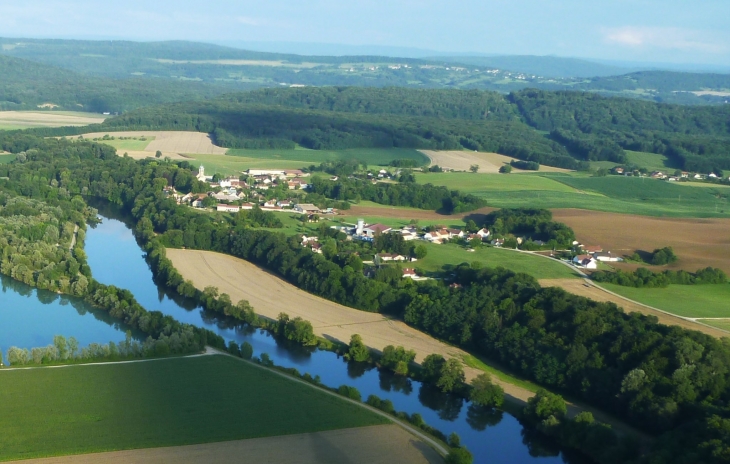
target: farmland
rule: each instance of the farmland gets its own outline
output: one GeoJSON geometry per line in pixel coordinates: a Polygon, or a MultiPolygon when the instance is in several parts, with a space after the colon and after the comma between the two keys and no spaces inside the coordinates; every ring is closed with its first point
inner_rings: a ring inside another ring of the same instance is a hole
{"type": "Polygon", "coordinates": [[[726,284],[708,285],[671,285],[666,288],[639,288],[627,287],[611,284],[600,284],[605,288],[618,294],[653,307],[658,308],[683,317],[696,318],[715,318],[730,317],[730,307],[728,303],[730,299],[730,285],[726,284]]]}
{"type": "MultiPolygon", "coordinates": [[[[708,266],[720,268],[730,273],[730,238],[727,233],[730,228],[730,219],[702,219],[660,218],[570,209],[553,211],[555,220],[565,223],[575,231],[578,240],[589,245],[598,245],[619,255],[630,254],[637,250],[649,251],[666,246],[671,246],[680,259],[676,263],[654,270],[671,269],[684,269],[691,272],[708,266]]],[[[616,268],[633,269],[637,265],[612,263],[616,268]]]]}
{"type": "Polygon", "coordinates": [[[357,160],[376,166],[386,166],[392,161],[398,159],[410,159],[415,161],[420,165],[428,163],[428,158],[418,151],[411,149],[358,149],[336,150],[313,150],[301,148],[289,150],[281,150],[267,149],[263,150],[243,149],[229,149],[227,155],[245,158],[277,161],[284,160],[297,163],[294,167],[300,167],[330,161],[357,160]]]}
{"type": "Polygon", "coordinates": [[[0,460],[87,453],[111,450],[172,446],[312,432],[387,423],[386,419],[320,391],[297,384],[273,373],[225,356],[204,356],[196,358],[180,358],[128,364],[76,366],[60,369],[39,369],[0,372],[0,422],[4,431],[0,439],[0,460]]]}
{"type": "MultiPolygon", "coordinates": [[[[215,463],[234,462],[244,464],[291,462],[302,464],[341,463],[344,459],[353,464],[388,464],[394,462],[409,464],[443,464],[443,458],[425,444],[416,440],[407,432],[395,425],[381,425],[338,430],[282,436],[172,447],[118,451],[74,456],[67,461],[76,464],[125,464],[129,463],[172,462],[179,464],[215,463]]],[[[59,458],[41,458],[16,462],[27,464],[56,464],[59,458]]]]}
{"type": "MultiPolygon", "coordinates": [[[[636,166],[640,168],[645,168],[650,171],[674,172],[677,168],[668,157],[658,154],[626,150],[627,164],[636,166]]],[[[592,169],[605,168],[610,169],[621,164],[618,163],[607,161],[595,161],[590,163],[592,169]]]]}
{"type": "Polygon", "coordinates": [[[538,279],[567,279],[579,277],[577,273],[558,261],[537,256],[530,254],[490,247],[481,247],[470,253],[463,247],[447,244],[441,245],[427,244],[428,253],[425,258],[412,264],[417,268],[432,271],[440,271],[444,266],[457,265],[463,262],[472,263],[478,262],[484,267],[503,267],[510,270],[531,275],[538,279]]]}
{"type": "MultiPolygon", "coordinates": [[[[447,151],[421,150],[421,152],[429,157],[431,165],[437,165],[443,168],[459,171],[468,171],[472,165],[479,165],[478,173],[498,173],[501,167],[508,164],[515,158],[495,153],[478,152],[468,151],[447,151]]],[[[569,172],[568,170],[547,166],[540,166],[541,172],[569,172]]],[[[513,173],[528,173],[534,171],[522,171],[514,168],[513,173]]]]}
{"type": "Polygon", "coordinates": [[[91,124],[102,123],[105,119],[104,115],[94,113],[37,111],[2,111],[0,114],[0,130],[7,130],[24,129],[38,127],[85,126],[91,124]]]}

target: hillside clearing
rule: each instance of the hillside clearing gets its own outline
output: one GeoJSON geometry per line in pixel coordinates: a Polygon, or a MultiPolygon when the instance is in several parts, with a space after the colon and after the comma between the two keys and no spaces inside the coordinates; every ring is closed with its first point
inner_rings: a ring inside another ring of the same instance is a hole
{"type": "MultiPolygon", "coordinates": [[[[430,166],[437,165],[443,168],[458,171],[468,171],[472,165],[479,165],[479,173],[498,173],[501,166],[509,164],[515,158],[494,153],[467,151],[448,151],[420,150],[420,152],[426,155],[431,161],[430,166]]],[[[572,172],[564,169],[540,165],[540,172],[572,172]]],[[[529,172],[535,172],[514,169],[512,173],[529,172]]]]}
{"type": "MultiPolygon", "coordinates": [[[[115,138],[124,137],[136,137],[155,138],[146,147],[143,151],[151,153],[153,157],[156,151],[166,153],[189,154],[209,154],[224,155],[228,149],[214,145],[210,135],[205,133],[186,131],[127,131],[125,132],[102,132],[82,134],[85,139],[101,138],[107,135],[114,136],[115,138]]],[[[118,153],[123,154],[124,150],[119,150],[118,153]]]]}
{"type": "Polygon", "coordinates": [[[57,112],[45,111],[0,111],[0,128],[25,129],[25,128],[42,127],[86,126],[92,124],[101,124],[106,118],[102,115],[98,115],[90,113],[57,112]]]}
{"type": "Polygon", "coordinates": [[[107,451],[205,443],[294,434],[385,424],[390,421],[365,409],[319,390],[301,385],[274,373],[228,356],[173,358],[153,362],[76,366],[60,369],[46,368],[0,372],[0,425],[4,431],[0,438],[0,460],[16,459],[107,451]]]}

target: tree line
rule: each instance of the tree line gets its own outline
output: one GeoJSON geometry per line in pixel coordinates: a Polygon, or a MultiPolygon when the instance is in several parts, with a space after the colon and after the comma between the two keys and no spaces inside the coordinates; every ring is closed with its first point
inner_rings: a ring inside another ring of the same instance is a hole
{"type": "Polygon", "coordinates": [[[596,271],[591,276],[592,279],[598,282],[638,288],[665,288],[672,284],[677,285],[693,285],[716,284],[724,284],[728,283],[728,278],[725,272],[716,268],[708,267],[692,273],[682,270],[674,271],[670,270],[666,270],[660,273],[656,273],[646,268],[639,268],[632,272],[619,270],[613,271],[596,271]]]}

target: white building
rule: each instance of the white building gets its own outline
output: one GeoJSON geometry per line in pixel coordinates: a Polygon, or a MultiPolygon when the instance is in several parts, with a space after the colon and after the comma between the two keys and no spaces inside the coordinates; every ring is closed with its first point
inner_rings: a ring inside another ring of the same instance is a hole
{"type": "Polygon", "coordinates": [[[204,166],[201,164],[199,167],[199,172],[197,176],[197,179],[202,182],[208,182],[212,180],[212,176],[206,176],[204,166]]]}
{"type": "Polygon", "coordinates": [[[573,259],[573,263],[577,266],[582,267],[588,269],[597,269],[597,261],[590,255],[578,255],[573,259]]]}
{"type": "Polygon", "coordinates": [[[240,207],[235,205],[218,204],[217,207],[217,211],[220,212],[238,213],[240,211],[240,207]]]}

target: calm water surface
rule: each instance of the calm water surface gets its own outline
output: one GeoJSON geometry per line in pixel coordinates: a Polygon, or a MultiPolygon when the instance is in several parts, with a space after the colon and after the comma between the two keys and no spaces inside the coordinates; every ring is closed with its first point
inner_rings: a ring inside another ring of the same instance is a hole
{"type": "Polygon", "coordinates": [[[421,414],[427,423],[447,434],[455,431],[474,455],[477,463],[519,463],[536,462],[545,463],[580,462],[575,458],[568,458],[553,445],[525,431],[519,422],[510,414],[476,407],[458,397],[443,394],[418,382],[402,378],[387,372],[346,363],[334,353],[289,346],[279,343],[265,332],[243,328],[236,322],[206,311],[187,300],[166,291],[154,283],[151,271],[125,219],[113,210],[96,205],[104,215],[103,223],[88,231],[86,239],[86,249],[93,276],[102,283],[115,285],[130,290],[142,306],[149,310],[158,310],[180,321],[207,328],[223,337],[226,341],[247,342],[253,346],[256,355],[266,352],[277,365],[296,368],[301,372],[320,376],[324,384],[335,387],[344,384],[355,386],[365,398],[371,394],[391,400],[398,411],[421,414]]]}

